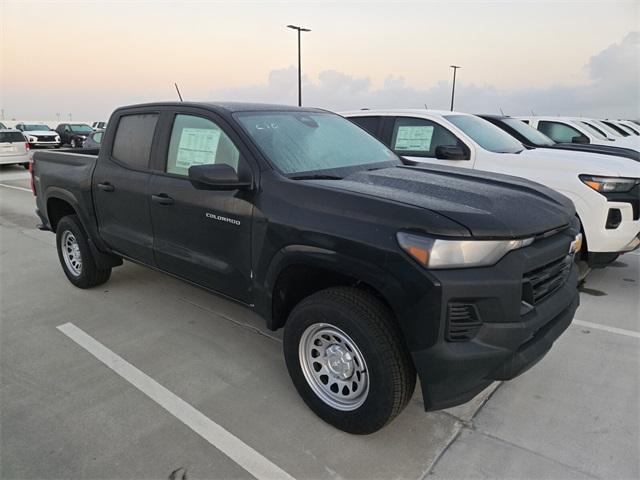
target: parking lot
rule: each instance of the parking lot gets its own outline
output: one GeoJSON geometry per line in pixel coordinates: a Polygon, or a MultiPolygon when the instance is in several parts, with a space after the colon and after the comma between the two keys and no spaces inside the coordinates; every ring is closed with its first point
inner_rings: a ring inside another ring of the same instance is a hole
{"type": "Polygon", "coordinates": [[[78,290],[67,281],[58,262],[53,234],[36,229],[35,205],[27,173],[20,167],[4,167],[0,172],[0,230],[1,310],[0,461],[2,478],[268,478],[500,478],[638,478],[640,474],[640,321],[638,317],[640,256],[637,252],[624,255],[609,268],[592,272],[581,292],[581,303],[573,324],[538,365],[511,382],[493,385],[471,403],[445,411],[424,413],[419,392],[395,422],[371,436],[351,436],[322,423],[304,404],[290,382],[281,353],[281,334],[265,330],[264,321],[238,305],[178,280],[128,262],[114,271],[110,282],[91,290],[78,290]]]}

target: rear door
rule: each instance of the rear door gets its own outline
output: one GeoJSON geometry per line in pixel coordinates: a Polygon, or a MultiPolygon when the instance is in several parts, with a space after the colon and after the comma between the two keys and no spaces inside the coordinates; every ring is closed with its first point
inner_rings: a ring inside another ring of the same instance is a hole
{"type": "Polygon", "coordinates": [[[248,302],[250,298],[251,274],[251,224],[253,208],[253,191],[237,190],[196,190],[188,179],[188,168],[193,165],[225,163],[233,167],[241,179],[252,179],[254,170],[248,161],[249,155],[239,138],[223,119],[209,111],[197,109],[182,109],[174,112],[167,120],[166,133],[162,136],[167,142],[162,149],[164,153],[162,160],[152,178],[148,190],[154,234],[154,250],[156,263],[159,268],[241,301],[248,302]]]}
{"type": "Polygon", "coordinates": [[[154,265],[152,227],[149,207],[148,184],[151,177],[150,161],[154,148],[154,137],[159,116],[159,112],[127,112],[116,119],[115,133],[108,143],[109,147],[101,150],[94,173],[92,188],[100,235],[110,248],[121,254],[149,265],[154,265]]]}

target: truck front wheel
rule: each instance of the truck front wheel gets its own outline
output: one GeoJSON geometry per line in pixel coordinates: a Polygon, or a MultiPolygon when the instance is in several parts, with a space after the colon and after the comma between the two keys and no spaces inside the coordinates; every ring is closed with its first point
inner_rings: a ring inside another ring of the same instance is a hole
{"type": "Polygon", "coordinates": [[[302,398],[315,413],[326,422],[348,433],[367,434],[379,430],[402,411],[412,396],[415,387],[416,373],[392,313],[384,303],[368,292],[352,287],[338,287],[320,291],[304,299],[294,308],[287,321],[284,336],[284,354],[288,370],[295,386],[302,398]]]}
{"type": "Polygon", "coordinates": [[[92,252],[89,246],[87,236],[77,216],[78,215],[70,215],[62,218],[58,223],[56,230],[56,240],[59,259],[65,274],[71,283],[80,288],[90,288],[104,283],[109,279],[111,272],[111,268],[103,269],[98,269],[92,252]]]}

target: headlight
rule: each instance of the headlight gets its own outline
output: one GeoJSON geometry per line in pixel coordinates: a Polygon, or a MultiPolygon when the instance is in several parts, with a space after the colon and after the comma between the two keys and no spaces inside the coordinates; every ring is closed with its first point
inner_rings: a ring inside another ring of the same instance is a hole
{"type": "Polygon", "coordinates": [[[629,192],[634,186],[640,182],[640,179],[615,177],[605,177],[586,175],[580,175],[579,177],[582,182],[591,188],[601,193],[618,192],[629,192]]]}
{"type": "Polygon", "coordinates": [[[487,266],[493,265],[509,252],[529,245],[533,242],[533,238],[513,240],[444,240],[403,232],[397,232],[397,239],[401,248],[422,265],[431,269],[460,268],[487,266]]]}
{"type": "Polygon", "coordinates": [[[58,142],[60,141],[60,137],[59,136],[55,136],[55,141],[58,142]]]}
{"type": "Polygon", "coordinates": [[[32,143],[37,142],[37,137],[29,136],[27,136],[29,142],[32,143]]]}

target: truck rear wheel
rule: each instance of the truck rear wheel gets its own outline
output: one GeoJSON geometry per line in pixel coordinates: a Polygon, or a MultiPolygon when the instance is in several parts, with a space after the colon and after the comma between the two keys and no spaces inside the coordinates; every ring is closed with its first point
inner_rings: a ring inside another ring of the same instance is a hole
{"type": "Polygon", "coordinates": [[[284,354],[288,370],[296,388],[307,405],[324,421],[346,432],[358,434],[368,434],[378,430],[388,423],[402,411],[412,396],[415,387],[416,373],[398,328],[388,307],[374,296],[360,289],[348,287],[338,287],[320,291],[304,299],[293,309],[286,324],[284,336],[284,354]]]}
{"type": "Polygon", "coordinates": [[[86,233],[79,220],[77,215],[70,215],[62,218],[58,223],[56,230],[56,240],[59,259],[65,274],[71,283],[80,288],[90,288],[104,283],[109,279],[111,272],[111,268],[105,269],[98,269],[92,252],[89,245],[86,233]]]}

